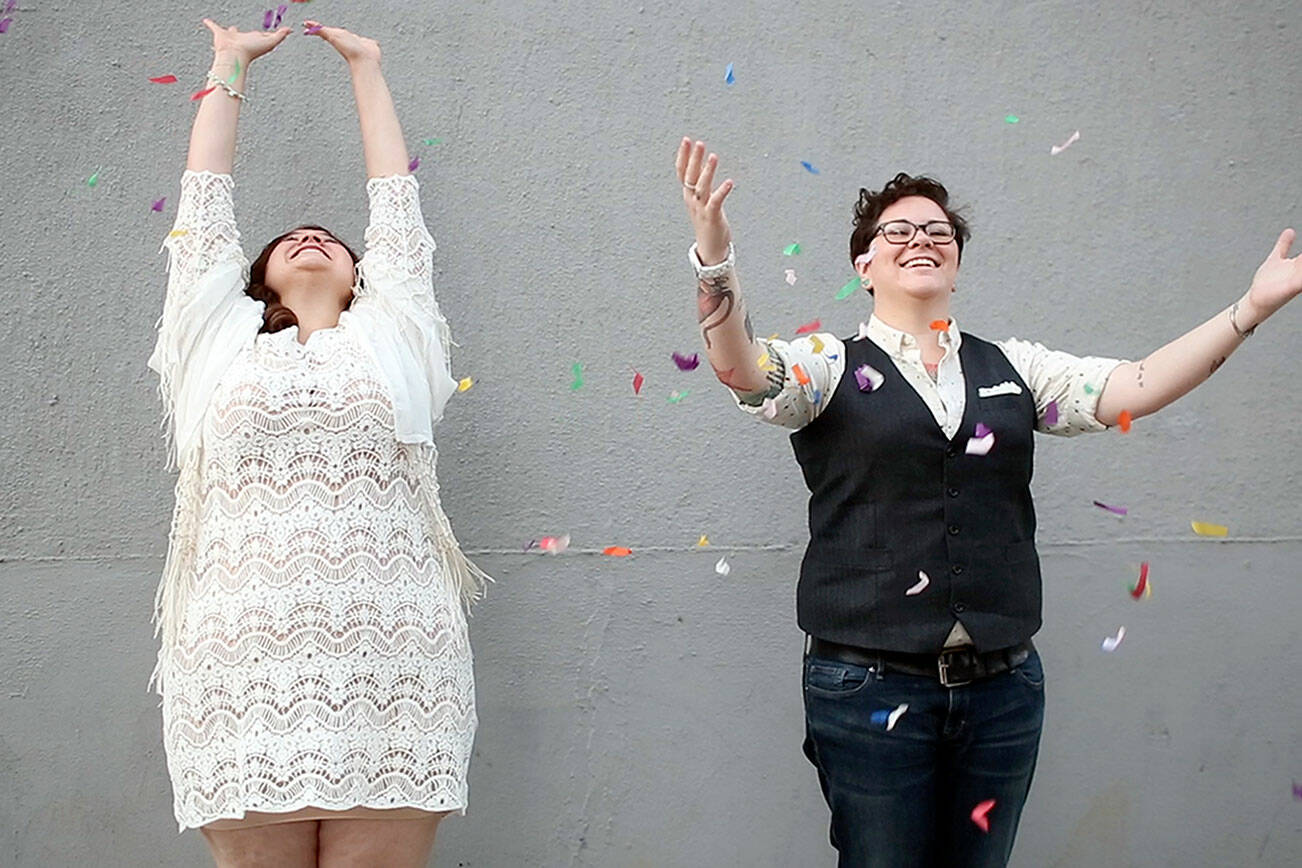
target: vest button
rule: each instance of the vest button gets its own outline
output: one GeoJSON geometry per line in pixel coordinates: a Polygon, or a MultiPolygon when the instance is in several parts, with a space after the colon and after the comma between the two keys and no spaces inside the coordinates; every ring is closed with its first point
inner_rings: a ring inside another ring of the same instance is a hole
{"type": "Polygon", "coordinates": [[[951,568],[951,572],[955,575],[961,575],[963,572],[963,566],[960,564],[954,564],[951,568]]]}
{"type": "Polygon", "coordinates": [[[967,608],[965,603],[960,602],[956,602],[951,606],[952,611],[956,613],[960,613],[964,612],[967,608]]]}
{"type": "Polygon", "coordinates": [[[946,456],[952,458],[956,456],[957,452],[956,447],[951,446],[946,449],[946,456]]]}
{"type": "Polygon", "coordinates": [[[951,535],[958,535],[960,531],[959,527],[955,525],[950,525],[948,528],[948,533],[951,535]]]}
{"type": "Polygon", "coordinates": [[[952,487],[948,489],[948,496],[952,498],[959,496],[959,489],[952,487]]]}

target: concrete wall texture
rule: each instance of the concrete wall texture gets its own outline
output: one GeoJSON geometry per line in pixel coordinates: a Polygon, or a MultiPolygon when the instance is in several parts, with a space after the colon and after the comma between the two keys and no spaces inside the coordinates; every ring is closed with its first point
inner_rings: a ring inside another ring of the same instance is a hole
{"type": "MultiPolygon", "coordinates": [[[[852,335],[872,302],[833,297],[852,274],[846,253],[853,199],[901,170],[936,174],[973,218],[954,311],[964,329],[992,339],[1017,334],[1072,352],[1138,358],[1218,311],[1242,292],[1283,227],[1301,223],[1302,59],[1297,2],[752,2],[748,3],[488,2],[456,5],[318,0],[302,11],[379,39],[437,242],[437,290],[456,337],[455,374],[476,379],[438,429],[445,505],[464,544],[497,580],[471,621],[481,715],[468,815],[443,824],[436,863],[466,866],[823,866],[835,864],[815,774],[804,759],[794,581],[807,534],[801,478],[783,433],[741,415],[707,369],[680,374],[669,353],[698,349],[685,217],[671,162],[680,135],[705,137],[739,185],[728,206],[757,332],[787,334],[809,319],[852,335]],[[556,558],[521,549],[545,533],[572,533],[573,550],[556,558]],[[570,391],[570,364],[585,365],[586,386],[570,391]],[[613,543],[636,550],[625,560],[600,556],[613,543]],[[629,387],[634,368],[648,378],[641,399],[629,387]],[[1076,129],[1081,139],[1057,157],[1049,154],[1076,129]],[[726,553],[734,569],[724,578],[712,566],[726,553]]],[[[263,8],[227,3],[21,2],[0,42],[2,190],[0,489],[0,866],[207,864],[201,836],[174,830],[156,697],[144,690],[155,648],[148,617],[167,539],[172,496],[149,357],[166,281],[159,246],[172,220],[197,89],[211,55],[201,16],[256,29],[263,8]],[[167,72],[182,80],[165,88],[146,79],[167,72]]],[[[1035,483],[1045,581],[1045,624],[1037,639],[1050,680],[1043,746],[1013,865],[1295,865],[1302,857],[1302,734],[1299,462],[1299,303],[1271,319],[1205,386],[1123,435],[1040,440],[1035,483]],[[1153,598],[1135,604],[1123,592],[1142,559],[1152,562],[1153,598]],[[1191,518],[1228,524],[1227,540],[1195,538],[1191,518]],[[1110,655],[1098,643],[1124,623],[1128,638],[1110,655]],[[1093,498],[1130,508],[1123,520],[1091,506],[1093,498]]],[[[249,254],[295,221],[320,221],[359,246],[365,221],[364,169],[347,71],[328,47],[296,36],[252,68],[235,172],[237,214],[249,254]]]]}

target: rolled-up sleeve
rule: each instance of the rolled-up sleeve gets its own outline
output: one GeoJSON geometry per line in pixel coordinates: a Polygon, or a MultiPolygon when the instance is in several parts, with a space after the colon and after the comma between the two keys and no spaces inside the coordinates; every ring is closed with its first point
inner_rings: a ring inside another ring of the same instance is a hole
{"type": "Polygon", "coordinates": [[[802,428],[818,416],[829,400],[844,369],[844,348],[840,339],[829,333],[818,333],[787,341],[775,339],[759,341],[765,348],[773,387],[768,394],[746,396],[733,391],[733,396],[739,408],[769,423],[792,429],[802,428]]]}
{"type": "Polygon", "coordinates": [[[1096,356],[1078,356],[1062,351],[1048,349],[1041,343],[1012,338],[996,343],[1033,393],[1036,409],[1036,430],[1046,434],[1069,436],[1108,430],[1108,426],[1099,421],[1096,415],[1099,399],[1109,376],[1119,365],[1126,364],[1128,360],[1096,356]],[[1056,420],[1050,410],[1051,404],[1056,411],[1056,420]]]}

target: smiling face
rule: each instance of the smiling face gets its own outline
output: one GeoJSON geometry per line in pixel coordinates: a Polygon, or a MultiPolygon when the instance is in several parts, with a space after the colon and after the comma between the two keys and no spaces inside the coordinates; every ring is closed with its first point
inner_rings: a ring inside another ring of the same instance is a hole
{"type": "MultiPolygon", "coordinates": [[[[880,232],[872,238],[871,244],[875,252],[871,262],[857,265],[861,277],[869,278],[876,293],[901,293],[921,299],[948,294],[955,284],[959,261],[958,248],[956,240],[938,241],[919,228],[907,243],[892,243],[880,232]]],[[[876,222],[879,229],[892,221],[904,220],[921,225],[934,221],[950,222],[944,209],[933,200],[924,196],[905,196],[884,209],[876,222]]]]}
{"type": "Polygon", "coordinates": [[[347,305],[355,279],[355,269],[353,259],[345,246],[329,232],[322,229],[303,227],[290,232],[277,243],[267,260],[264,280],[266,285],[283,293],[286,288],[310,285],[339,299],[343,307],[347,305]]]}

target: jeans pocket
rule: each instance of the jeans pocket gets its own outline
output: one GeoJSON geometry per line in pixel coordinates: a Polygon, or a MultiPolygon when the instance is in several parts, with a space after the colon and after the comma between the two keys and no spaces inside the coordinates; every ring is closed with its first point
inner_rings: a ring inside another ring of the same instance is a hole
{"type": "Polygon", "coordinates": [[[1029,687],[1038,690],[1044,690],[1045,676],[1038,653],[1033,650],[1025,661],[1011,670],[1013,674],[1029,687]]]}
{"type": "Polygon", "coordinates": [[[850,696],[861,690],[869,678],[870,670],[866,667],[830,659],[809,657],[806,662],[804,678],[806,689],[814,693],[829,696],[850,696]]]}

